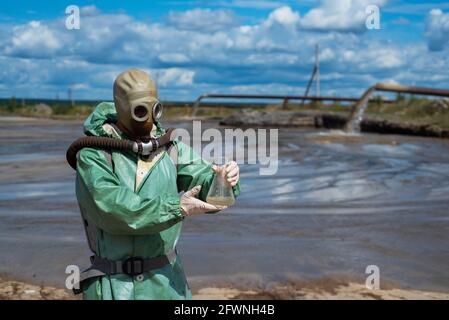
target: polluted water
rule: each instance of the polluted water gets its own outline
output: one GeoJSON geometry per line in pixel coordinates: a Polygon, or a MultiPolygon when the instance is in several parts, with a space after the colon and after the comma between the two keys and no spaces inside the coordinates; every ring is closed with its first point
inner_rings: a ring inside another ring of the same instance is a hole
{"type": "Polygon", "coordinates": [[[230,206],[235,203],[235,199],[231,185],[227,182],[224,176],[224,173],[215,173],[212,183],[206,198],[206,202],[214,205],[225,206],[230,206]]]}

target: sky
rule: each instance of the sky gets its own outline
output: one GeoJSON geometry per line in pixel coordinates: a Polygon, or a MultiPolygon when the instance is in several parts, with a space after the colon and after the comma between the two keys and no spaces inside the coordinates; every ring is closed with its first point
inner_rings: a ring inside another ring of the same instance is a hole
{"type": "Polygon", "coordinates": [[[67,98],[69,87],[75,99],[112,99],[112,86],[115,76],[129,68],[140,68],[147,71],[157,82],[161,100],[180,101],[192,100],[204,93],[303,94],[313,68],[315,44],[320,46],[321,95],[358,96],[368,87],[378,82],[385,82],[441,88],[449,88],[449,2],[440,1],[366,0],[313,0],[295,1],[257,0],[182,1],[178,0],[158,1],[86,1],[74,0],[68,1],[48,0],[34,1],[3,1],[0,5],[0,98],[67,98]],[[66,8],[69,4],[80,7],[80,30],[66,29],[66,8]],[[380,29],[367,29],[366,24],[367,16],[365,9],[370,5],[376,5],[380,11],[380,29]]]}

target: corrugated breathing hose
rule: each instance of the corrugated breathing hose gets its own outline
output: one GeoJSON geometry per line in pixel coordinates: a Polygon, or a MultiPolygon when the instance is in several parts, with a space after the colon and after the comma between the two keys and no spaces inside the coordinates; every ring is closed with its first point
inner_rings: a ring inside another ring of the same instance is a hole
{"type": "Polygon", "coordinates": [[[82,137],[76,140],[71,144],[66,153],[66,157],[67,161],[72,168],[76,171],[77,159],[77,153],[82,149],[87,147],[118,151],[130,151],[140,155],[149,155],[150,153],[172,141],[171,135],[174,130],[173,128],[166,130],[166,133],[158,138],[153,138],[148,142],[146,143],[129,140],[123,140],[106,137],[94,137],[92,136],[82,137]]]}

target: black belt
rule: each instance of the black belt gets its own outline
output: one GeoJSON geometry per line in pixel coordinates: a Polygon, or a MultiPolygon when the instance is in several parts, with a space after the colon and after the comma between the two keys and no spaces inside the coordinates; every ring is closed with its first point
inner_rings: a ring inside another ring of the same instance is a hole
{"type": "MultiPolygon", "coordinates": [[[[88,279],[101,276],[117,274],[126,274],[130,276],[136,276],[151,271],[151,270],[161,268],[168,264],[173,263],[176,259],[177,253],[175,248],[165,255],[163,255],[151,258],[133,257],[128,258],[125,260],[118,260],[120,261],[106,259],[95,255],[90,258],[92,264],[91,267],[81,273],[79,284],[88,279]]],[[[81,288],[73,289],[75,294],[81,293],[81,288]]]]}
{"type": "Polygon", "coordinates": [[[104,258],[97,256],[92,256],[91,258],[92,268],[100,271],[104,273],[109,275],[114,274],[126,274],[132,276],[136,276],[147,272],[151,270],[160,268],[174,261],[176,257],[176,252],[177,251],[173,250],[166,255],[163,255],[151,258],[131,257],[125,260],[121,261],[115,261],[104,258]]]}

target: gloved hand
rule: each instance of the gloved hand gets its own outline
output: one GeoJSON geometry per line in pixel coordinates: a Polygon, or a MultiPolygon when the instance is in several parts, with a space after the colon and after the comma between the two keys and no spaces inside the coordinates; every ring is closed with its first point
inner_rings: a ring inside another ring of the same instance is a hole
{"type": "Polygon", "coordinates": [[[233,187],[236,185],[239,179],[239,168],[238,164],[234,161],[231,161],[222,166],[213,165],[212,168],[217,174],[222,174],[226,179],[229,184],[233,187]]]}
{"type": "Polygon", "coordinates": [[[180,201],[182,214],[185,216],[192,216],[206,213],[207,212],[219,211],[227,208],[227,206],[216,206],[205,202],[200,200],[195,197],[201,191],[201,187],[202,186],[198,185],[183,194],[180,201]]]}

